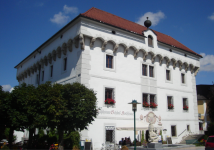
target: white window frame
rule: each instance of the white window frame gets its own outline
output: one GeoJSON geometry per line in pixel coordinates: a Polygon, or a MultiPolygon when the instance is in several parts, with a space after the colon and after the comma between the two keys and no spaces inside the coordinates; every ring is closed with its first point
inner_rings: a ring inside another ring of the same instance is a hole
{"type": "MultiPolygon", "coordinates": [[[[62,61],[62,65],[60,66],[62,66],[61,73],[66,73],[68,69],[68,59],[67,55],[68,54],[64,55],[61,56],[62,60],[60,61],[62,61]],[[66,65],[66,70],[64,70],[64,59],[67,58],[66,65]]],[[[53,65],[53,64],[52,63],[52,65],[53,65]]]]}
{"type": "Polygon", "coordinates": [[[167,80],[166,77],[166,70],[165,73],[165,81],[166,83],[170,83],[173,84],[173,75],[172,70],[174,70],[170,67],[171,68],[167,68],[165,69],[170,71],[170,80],[167,80]]]}
{"type": "Polygon", "coordinates": [[[187,124],[186,127],[189,126],[189,131],[188,129],[187,127],[187,132],[191,132],[190,125],[191,124],[187,124]]]}
{"type": "Polygon", "coordinates": [[[104,63],[103,67],[105,71],[109,71],[116,72],[116,57],[113,53],[105,52],[104,55],[104,60],[103,58],[104,62],[103,65],[104,63]],[[113,68],[107,68],[106,65],[106,55],[112,56],[113,58],[113,68]]]}
{"type": "Polygon", "coordinates": [[[156,65],[149,63],[145,62],[141,62],[141,69],[140,74],[141,72],[141,77],[151,79],[156,80],[157,76],[156,75],[156,65]],[[142,73],[143,69],[143,65],[147,65],[147,74],[145,77],[142,73]],[[150,77],[149,74],[149,66],[152,66],[153,68],[153,77],[150,77]]]}
{"type": "Polygon", "coordinates": [[[149,34],[148,37],[147,41],[148,39],[148,47],[153,48],[154,48],[154,37],[153,36],[149,34]],[[152,46],[149,45],[149,36],[153,37],[152,38],[152,46]]]}
{"type": "Polygon", "coordinates": [[[175,109],[174,98],[172,95],[166,95],[166,108],[168,112],[174,112],[175,109]],[[173,98],[171,100],[174,107],[173,109],[168,109],[168,97],[169,97],[173,98]]]}
{"type": "Polygon", "coordinates": [[[150,105],[150,95],[154,95],[154,103],[155,101],[157,105],[158,105],[157,96],[157,94],[151,93],[142,93],[142,101],[141,110],[151,110],[152,108],[153,111],[157,111],[158,110],[158,106],[156,108],[144,107],[143,106],[143,94],[147,94],[147,101],[150,105]]]}
{"type": "Polygon", "coordinates": [[[111,107],[115,108],[117,103],[116,98],[116,88],[114,86],[110,86],[104,85],[103,88],[103,103],[102,101],[103,107],[111,107]],[[114,104],[105,104],[105,89],[113,89],[113,99],[114,99],[116,103],[114,104]]]}
{"type": "Polygon", "coordinates": [[[181,82],[180,82],[182,86],[187,86],[187,76],[186,78],[187,75],[183,70],[180,74],[180,80],[181,82]],[[184,74],[184,83],[182,83],[182,78],[182,74],[184,74]]]}
{"type": "Polygon", "coordinates": [[[54,65],[52,63],[49,68],[50,69],[49,74],[50,72],[49,77],[51,80],[53,77],[53,72],[54,68],[53,68],[52,73],[52,77],[51,74],[51,67],[53,66],[54,67],[54,65]]]}
{"type": "Polygon", "coordinates": [[[182,109],[185,114],[185,112],[188,113],[190,108],[189,103],[189,99],[187,97],[182,97],[182,109]],[[183,107],[183,99],[185,98],[187,101],[188,110],[184,110],[183,107]]]}
{"type": "Polygon", "coordinates": [[[177,126],[176,124],[171,124],[170,126],[171,136],[173,138],[177,138],[178,134],[177,130],[178,131],[177,129],[177,126]],[[174,136],[172,136],[172,128],[171,127],[174,126],[176,127],[175,131],[176,129],[175,133],[176,131],[176,135],[174,136]]]}

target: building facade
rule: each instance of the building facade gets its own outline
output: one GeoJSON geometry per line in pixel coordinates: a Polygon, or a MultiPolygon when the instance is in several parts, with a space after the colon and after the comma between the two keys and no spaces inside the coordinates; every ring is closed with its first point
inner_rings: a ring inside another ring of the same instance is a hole
{"type": "Polygon", "coordinates": [[[213,85],[198,85],[196,86],[197,92],[197,101],[198,105],[199,121],[199,129],[201,133],[204,133],[204,131],[207,131],[208,126],[211,121],[208,113],[208,105],[210,101],[210,98],[209,98],[212,86],[213,85]]]}
{"type": "Polygon", "coordinates": [[[78,16],[44,43],[16,66],[17,72],[17,79],[21,85],[23,82],[37,86],[48,81],[60,83],[62,84],[67,83],[79,82],[96,91],[98,100],[99,114],[95,121],[91,124],[87,130],[81,132],[81,139],[92,139],[94,148],[97,149],[108,143],[118,143],[122,138],[129,137],[134,141],[133,130],[133,114],[131,105],[127,104],[134,99],[141,103],[137,107],[136,117],[137,131],[137,137],[139,141],[142,135],[148,128],[148,121],[154,124],[157,131],[163,130],[163,138],[171,137],[173,143],[179,143],[184,135],[191,133],[199,134],[196,86],[195,77],[200,67],[200,60],[201,56],[169,36],[111,14],[95,8],[91,8],[90,10],[78,16]],[[111,101],[110,105],[107,101],[111,101]]]}

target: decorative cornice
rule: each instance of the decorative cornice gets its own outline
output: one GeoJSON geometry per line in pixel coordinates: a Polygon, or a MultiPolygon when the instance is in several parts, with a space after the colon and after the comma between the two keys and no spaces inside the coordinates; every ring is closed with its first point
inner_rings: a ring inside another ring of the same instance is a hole
{"type": "Polygon", "coordinates": [[[101,48],[103,50],[105,50],[106,44],[107,46],[107,41],[104,41],[101,48]]]}
{"type": "MultiPolygon", "coordinates": [[[[173,58],[170,59],[168,55],[162,54],[155,54],[154,49],[150,48],[149,47],[149,51],[145,50],[146,49],[141,47],[135,48],[137,47],[133,44],[126,45],[124,41],[120,41],[120,43],[116,43],[115,40],[110,39],[106,40],[105,39],[105,38],[100,35],[91,38],[90,45],[91,49],[93,47],[96,40],[97,39],[101,39],[103,42],[101,48],[104,51],[108,42],[112,42],[114,46],[112,51],[114,52],[112,53],[116,53],[119,47],[121,44],[124,48],[124,56],[126,56],[128,52],[129,49],[132,48],[134,49],[134,53],[133,55],[135,59],[140,51],[144,52],[142,57],[144,61],[145,61],[149,53],[151,54],[151,60],[153,64],[154,62],[156,57],[159,57],[159,61],[160,65],[161,65],[164,58],[166,59],[166,65],[169,66],[170,62],[171,61],[172,61],[172,65],[174,69],[178,63],[179,65],[179,69],[181,70],[183,65],[185,65],[185,70],[186,72],[190,68],[191,73],[197,74],[200,68],[195,66],[191,61],[190,63],[184,62],[179,59],[173,58]]],[[[22,80],[28,76],[28,75],[33,74],[35,73],[41,64],[42,69],[44,67],[44,63],[47,67],[48,63],[52,65],[52,58],[55,62],[56,61],[56,57],[61,58],[61,54],[62,52],[65,56],[67,53],[67,47],[70,52],[72,52],[73,41],[74,41],[75,47],[78,48],[80,43],[82,51],[83,50],[85,49],[84,36],[83,34],[80,34],[73,39],[69,39],[67,43],[63,43],[62,46],[58,46],[56,51],[55,49],[47,55],[42,58],[41,59],[26,70],[22,72],[17,75],[17,80],[22,80]]]]}
{"type": "Polygon", "coordinates": [[[81,48],[83,51],[85,49],[84,38],[83,34],[80,34],[79,37],[81,48]]]}
{"type": "Polygon", "coordinates": [[[94,45],[94,43],[96,40],[97,39],[93,37],[92,39],[91,37],[90,46],[92,49],[94,45]]]}
{"type": "Polygon", "coordinates": [[[71,53],[72,52],[73,40],[71,39],[69,39],[67,43],[68,49],[71,53]]]}
{"type": "Polygon", "coordinates": [[[117,45],[116,43],[113,49],[113,53],[115,53],[119,47],[118,43],[117,45]]]}
{"type": "Polygon", "coordinates": [[[62,51],[65,56],[67,53],[67,44],[65,43],[63,43],[62,47],[62,51]]]}
{"type": "Polygon", "coordinates": [[[61,49],[60,45],[57,49],[57,53],[56,51],[58,58],[61,58],[61,49]]]}

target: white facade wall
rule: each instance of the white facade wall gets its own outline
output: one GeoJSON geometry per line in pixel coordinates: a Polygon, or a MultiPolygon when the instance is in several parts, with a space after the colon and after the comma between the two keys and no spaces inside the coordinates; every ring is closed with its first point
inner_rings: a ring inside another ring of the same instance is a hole
{"type": "MultiPolygon", "coordinates": [[[[152,35],[154,48],[148,47],[148,39],[143,37],[111,27],[84,19],[80,19],[71,25],[42,48],[41,54],[37,53],[35,59],[33,55],[17,66],[17,76],[20,78],[28,68],[39,61],[50,53],[59,46],[70,39],[74,39],[73,49],[71,53],[69,50],[65,56],[62,52],[61,58],[56,57],[56,60],[46,66],[44,64],[45,79],[42,83],[48,81],[62,83],[72,83],[76,81],[80,82],[97,92],[98,107],[101,109],[97,119],[89,126],[89,130],[81,131],[82,139],[92,139],[95,149],[100,148],[105,141],[105,126],[111,126],[115,127],[115,142],[119,142],[123,137],[130,137],[133,142],[133,131],[129,130],[119,130],[118,127],[133,124],[133,114],[131,106],[127,104],[134,99],[142,103],[142,93],[155,94],[158,107],[154,109],[150,108],[145,109],[142,105],[138,105],[138,109],[136,113],[136,118],[137,122],[144,122],[146,125],[146,115],[150,112],[154,112],[156,119],[155,126],[159,129],[166,129],[167,131],[163,133],[164,141],[167,136],[171,136],[171,125],[176,125],[176,130],[177,136],[172,137],[172,143],[180,142],[183,136],[189,133],[185,131],[188,124],[192,133],[199,133],[198,124],[198,118],[195,77],[200,66],[199,57],[189,53],[183,51],[157,42],[157,38],[153,31],[149,30],[144,32],[144,36],[152,35]],[[114,88],[114,97],[116,102],[113,106],[104,104],[105,96],[105,88],[114,88]],[[142,76],[142,64],[148,65],[147,70],[150,66],[154,66],[154,77],[142,76]],[[113,69],[106,68],[106,55],[113,55],[113,69]],[[174,109],[168,111],[167,102],[167,96],[173,96],[174,109]],[[183,98],[188,98],[189,111],[183,111],[183,98]],[[171,81],[166,81],[166,69],[170,70],[171,74],[171,81]],[[67,57],[67,70],[63,72],[63,58],[67,57]],[[75,46],[75,37],[80,37],[80,43],[77,49],[75,46]],[[50,78],[50,65],[54,66],[53,78],[50,78]],[[181,84],[181,73],[185,73],[185,84],[181,84]],[[172,59],[183,62],[182,66],[178,63],[174,63],[172,59]],[[116,34],[112,34],[112,30],[116,31],[116,34]],[[160,58],[158,55],[163,57],[162,63],[160,58]],[[79,34],[84,36],[83,41],[79,34]],[[171,60],[167,67],[168,59],[171,60]],[[184,65],[185,61],[189,66],[184,65]],[[194,67],[190,68],[190,63],[194,67]],[[163,125],[158,125],[160,121],[163,125]],[[185,52],[187,57],[183,56],[185,52]],[[59,37],[63,34],[63,38],[59,37]],[[172,52],[168,51],[172,48],[172,52]],[[148,54],[145,58],[145,53],[148,54]]],[[[36,78],[37,72],[21,79],[19,83],[35,84],[36,78]]],[[[140,129],[137,129],[138,137],[140,134],[140,129]]]]}

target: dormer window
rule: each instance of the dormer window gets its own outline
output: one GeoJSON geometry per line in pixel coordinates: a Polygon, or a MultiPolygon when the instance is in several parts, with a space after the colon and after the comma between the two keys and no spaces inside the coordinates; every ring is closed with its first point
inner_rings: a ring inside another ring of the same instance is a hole
{"type": "Polygon", "coordinates": [[[149,47],[153,47],[153,38],[150,34],[148,37],[148,45],[149,47]]]}

